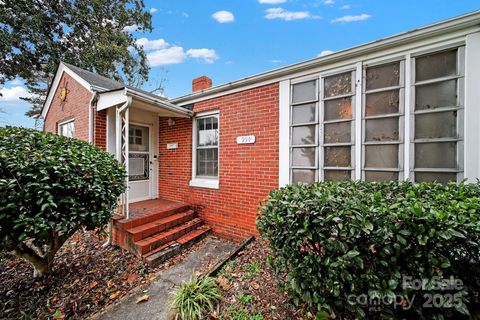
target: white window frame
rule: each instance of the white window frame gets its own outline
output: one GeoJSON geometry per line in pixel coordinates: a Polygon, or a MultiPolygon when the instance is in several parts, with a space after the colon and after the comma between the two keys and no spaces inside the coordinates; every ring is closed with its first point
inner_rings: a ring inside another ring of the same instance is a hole
{"type": "MultiPolygon", "coordinates": [[[[352,108],[352,121],[355,127],[352,132],[354,144],[352,149],[352,179],[364,180],[364,161],[365,153],[363,149],[365,126],[363,114],[364,104],[364,88],[365,82],[363,70],[366,66],[382,65],[398,61],[401,63],[403,82],[400,86],[399,135],[399,180],[413,180],[414,174],[414,129],[415,73],[415,57],[431,54],[451,49],[459,49],[458,59],[459,81],[457,90],[459,103],[457,118],[457,152],[456,156],[457,166],[457,182],[466,177],[465,158],[466,124],[469,120],[465,115],[465,101],[470,97],[470,112],[472,112],[472,91],[468,96],[465,89],[467,85],[465,80],[467,72],[466,67],[468,63],[473,61],[471,56],[468,61],[465,52],[468,48],[464,39],[457,38],[440,44],[431,44],[397,51],[393,53],[371,58],[363,57],[354,62],[348,61],[342,66],[331,68],[326,66],[325,70],[320,70],[310,74],[303,72],[294,77],[280,82],[280,131],[290,136],[280,135],[279,185],[283,186],[292,182],[291,150],[292,106],[292,85],[318,78],[318,88],[322,86],[324,77],[354,70],[356,82],[352,108]]],[[[322,92],[318,90],[318,132],[317,171],[316,177],[317,181],[323,181],[323,157],[322,132],[323,107],[322,92]]],[[[470,127],[469,136],[475,136],[470,127]]],[[[476,70],[470,70],[470,78],[476,70]]],[[[480,32],[478,39],[480,43],[480,32]]]]}
{"type": "Polygon", "coordinates": [[[319,173],[319,143],[320,139],[319,130],[319,103],[320,93],[319,95],[320,88],[319,86],[320,80],[319,76],[309,76],[293,80],[292,81],[289,88],[289,141],[289,183],[292,183],[293,175],[293,170],[297,169],[302,170],[302,169],[315,171],[315,181],[318,181],[319,173]],[[303,145],[293,145],[293,127],[306,126],[307,125],[315,125],[315,141],[313,144],[303,145]],[[315,148],[315,162],[314,166],[309,167],[293,166],[293,148],[315,148]],[[293,91],[294,85],[311,81],[315,81],[315,99],[311,100],[307,100],[300,102],[293,102],[293,91]],[[293,124],[293,108],[300,105],[304,105],[307,104],[315,104],[315,118],[314,122],[295,124],[293,124]]]}
{"type": "Polygon", "coordinates": [[[355,65],[350,65],[345,67],[332,70],[326,73],[322,73],[320,76],[319,86],[320,90],[319,117],[319,153],[320,165],[318,177],[318,181],[325,181],[325,171],[350,171],[350,179],[355,179],[357,167],[356,166],[356,128],[357,111],[356,107],[357,103],[357,92],[356,88],[357,72],[355,65]],[[352,117],[348,120],[332,120],[326,121],[324,120],[325,110],[325,101],[351,97],[351,107],[352,117]],[[351,92],[352,93],[325,98],[324,95],[324,79],[330,77],[339,75],[349,73],[351,74],[351,92]],[[350,137],[351,141],[344,143],[324,143],[324,128],[325,124],[336,123],[340,122],[350,122],[351,126],[350,137]],[[350,151],[351,158],[349,167],[333,167],[325,166],[325,148],[330,147],[337,147],[350,146],[351,150],[350,151]]]}
{"type": "Polygon", "coordinates": [[[219,189],[220,165],[220,114],[218,110],[214,110],[212,111],[202,112],[195,115],[193,119],[192,132],[192,178],[188,184],[192,187],[197,187],[213,189],[219,189]],[[218,168],[218,175],[215,177],[197,176],[197,140],[198,132],[197,134],[198,119],[209,118],[210,117],[216,117],[218,122],[218,131],[219,133],[217,150],[218,148],[218,160],[217,164],[218,168]]]}
{"type": "Polygon", "coordinates": [[[465,119],[464,115],[465,109],[465,45],[458,45],[454,46],[443,47],[419,52],[411,55],[411,65],[410,74],[411,78],[410,97],[410,115],[409,119],[410,125],[410,156],[409,162],[410,164],[408,175],[411,181],[416,181],[415,176],[415,172],[427,172],[450,173],[456,173],[457,182],[462,181],[464,176],[464,151],[465,119]],[[417,114],[431,114],[439,112],[444,112],[448,111],[457,111],[457,138],[425,139],[420,139],[415,142],[415,118],[417,114]],[[416,86],[432,83],[438,83],[447,80],[453,80],[457,80],[457,106],[443,107],[432,110],[415,111],[415,92],[416,86]],[[447,142],[451,141],[456,143],[456,169],[431,168],[415,168],[415,144],[425,142],[436,142],[447,142]],[[457,49],[457,74],[454,76],[450,76],[432,79],[416,82],[415,65],[416,58],[431,54],[439,53],[445,51],[453,50],[457,49]]]}
{"type": "Polygon", "coordinates": [[[58,123],[57,128],[57,134],[63,136],[73,138],[75,138],[75,119],[73,118],[66,120],[58,123]],[[62,131],[62,127],[69,124],[72,123],[73,125],[73,136],[69,137],[71,136],[61,134],[62,131]]]}
{"type": "Polygon", "coordinates": [[[405,137],[405,95],[406,97],[405,88],[406,67],[404,55],[402,58],[396,59],[385,59],[370,63],[363,63],[362,78],[361,126],[362,137],[361,156],[361,180],[366,180],[365,176],[367,171],[382,172],[398,172],[398,181],[404,180],[405,169],[404,169],[405,137]],[[398,117],[399,141],[366,142],[366,121],[372,119],[388,119],[394,118],[398,117]],[[366,97],[368,94],[385,92],[398,90],[399,94],[399,108],[397,113],[391,114],[385,114],[373,116],[366,116],[366,97]],[[366,90],[366,72],[369,67],[377,67],[397,63],[399,64],[399,84],[394,86],[381,88],[370,90],[366,90]],[[398,145],[398,159],[397,168],[370,168],[366,167],[366,146],[370,145],[376,146],[385,145],[398,145]]]}

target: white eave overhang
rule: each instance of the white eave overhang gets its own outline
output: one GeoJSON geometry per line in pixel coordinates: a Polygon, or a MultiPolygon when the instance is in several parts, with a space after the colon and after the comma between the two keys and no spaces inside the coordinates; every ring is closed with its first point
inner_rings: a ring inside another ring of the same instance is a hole
{"type": "Polygon", "coordinates": [[[178,97],[170,100],[170,102],[180,106],[185,105],[212,98],[232,92],[242,90],[248,87],[258,86],[279,81],[300,72],[327,65],[386,49],[418,41],[432,37],[439,36],[461,30],[467,30],[464,32],[470,32],[468,28],[475,28],[478,32],[480,29],[480,9],[473,12],[399,34],[356,46],[321,57],[315,58],[269,71],[244,78],[204,90],[178,97]]]}
{"type": "Polygon", "coordinates": [[[130,97],[132,107],[156,113],[162,116],[177,117],[193,117],[193,112],[184,108],[175,105],[165,100],[159,98],[157,99],[153,97],[131,89],[127,87],[116,90],[98,93],[98,98],[96,107],[98,111],[104,110],[116,106],[128,103],[130,97]]]}

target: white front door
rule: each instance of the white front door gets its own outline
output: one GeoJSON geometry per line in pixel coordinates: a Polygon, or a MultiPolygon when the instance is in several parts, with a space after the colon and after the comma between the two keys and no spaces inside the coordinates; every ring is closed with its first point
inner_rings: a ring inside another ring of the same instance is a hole
{"type": "Polygon", "coordinates": [[[136,202],[151,199],[152,197],[152,169],[152,133],[151,127],[134,124],[129,124],[129,183],[129,202],[136,202]]]}

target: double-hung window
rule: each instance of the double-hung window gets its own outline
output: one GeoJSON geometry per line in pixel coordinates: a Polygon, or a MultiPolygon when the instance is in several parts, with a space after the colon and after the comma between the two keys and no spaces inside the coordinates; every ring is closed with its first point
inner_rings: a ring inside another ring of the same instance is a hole
{"type": "Polygon", "coordinates": [[[414,74],[413,94],[413,126],[414,134],[412,158],[413,168],[413,180],[418,181],[430,181],[435,180],[442,182],[461,180],[462,171],[463,137],[463,123],[464,59],[464,47],[415,57],[412,62],[414,74]]]}
{"type": "Polygon", "coordinates": [[[75,134],[75,128],[74,119],[72,119],[58,124],[58,134],[62,136],[73,138],[74,138],[75,134]]]}
{"type": "Polygon", "coordinates": [[[196,118],[196,144],[195,148],[196,167],[195,178],[207,178],[218,179],[219,141],[219,118],[218,114],[217,114],[196,118]]]}
{"type": "Polygon", "coordinates": [[[363,180],[375,181],[396,180],[403,179],[402,168],[403,155],[404,107],[404,60],[391,63],[371,66],[367,66],[364,70],[364,89],[362,113],[363,141],[362,153],[363,173],[363,180]]]}

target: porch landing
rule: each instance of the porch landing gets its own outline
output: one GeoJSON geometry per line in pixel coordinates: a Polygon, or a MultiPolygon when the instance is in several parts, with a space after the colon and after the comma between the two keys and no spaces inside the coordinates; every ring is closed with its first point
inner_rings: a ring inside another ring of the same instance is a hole
{"type": "Polygon", "coordinates": [[[129,204],[130,218],[128,219],[117,215],[113,219],[112,239],[114,243],[143,259],[148,263],[152,265],[156,265],[179,253],[183,249],[198,241],[211,231],[211,228],[204,224],[191,205],[164,199],[156,199],[129,204]]]}

